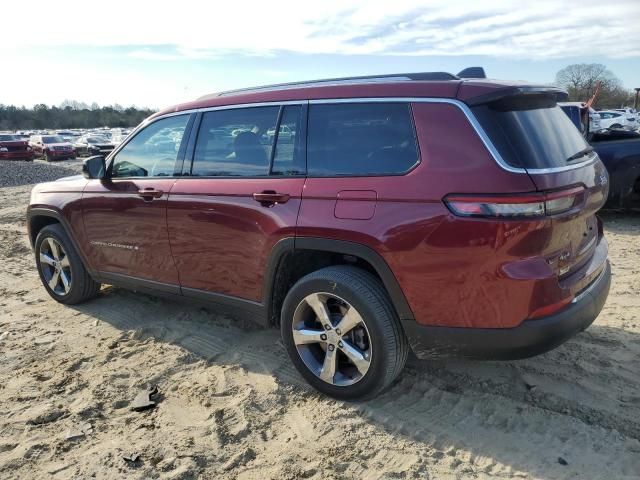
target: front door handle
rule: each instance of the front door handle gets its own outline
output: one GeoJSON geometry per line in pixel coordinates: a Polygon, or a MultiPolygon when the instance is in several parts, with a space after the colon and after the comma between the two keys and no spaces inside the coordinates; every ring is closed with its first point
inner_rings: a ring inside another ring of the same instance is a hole
{"type": "Polygon", "coordinates": [[[164,192],[160,190],[157,190],[153,188],[144,188],[146,189],[138,190],[138,195],[144,198],[145,200],[148,199],[150,200],[156,198],[160,198],[163,194],[164,192]]]}
{"type": "Polygon", "coordinates": [[[286,203],[290,199],[290,195],[285,193],[279,193],[270,190],[266,190],[258,193],[253,193],[253,199],[265,206],[271,206],[277,203],[286,203]]]}

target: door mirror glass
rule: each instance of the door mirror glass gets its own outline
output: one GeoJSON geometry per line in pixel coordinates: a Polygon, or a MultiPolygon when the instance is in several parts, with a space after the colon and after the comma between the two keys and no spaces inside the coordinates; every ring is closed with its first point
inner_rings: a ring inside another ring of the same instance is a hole
{"type": "Polygon", "coordinates": [[[105,177],[105,158],[100,155],[96,155],[98,156],[93,156],[86,159],[83,162],[82,172],[85,178],[90,179],[101,179],[105,177]]]}

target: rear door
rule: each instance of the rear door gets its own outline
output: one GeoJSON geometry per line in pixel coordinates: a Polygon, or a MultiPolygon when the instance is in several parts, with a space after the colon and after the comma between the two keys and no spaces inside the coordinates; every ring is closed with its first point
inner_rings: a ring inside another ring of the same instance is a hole
{"type": "Polygon", "coordinates": [[[167,219],[172,252],[179,272],[183,294],[190,296],[209,296],[213,293],[258,302],[262,302],[264,274],[271,249],[281,239],[294,236],[305,176],[305,150],[304,146],[306,107],[306,103],[215,110],[203,113],[194,144],[192,158],[185,162],[182,177],[176,181],[169,198],[167,219]],[[293,134],[280,137],[274,133],[282,130],[278,126],[287,126],[293,134]]]}
{"type": "Polygon", "coordinates": [[[179,290],[178,274],[171,253],[168,239],[166,211],[169,192],[175,181],[174,173],[178,159],[186,147],[183,137],[190,120],[189,113],[160,119],[143,128],[114,156],[108,170],[108,178],[101,180],[90,180],[84,191],[82,203],[85,229],[89,242],[90,253],[95,260],[98,270],[102,273],[128,276],[168,285],[169,290],[179,290]]]}

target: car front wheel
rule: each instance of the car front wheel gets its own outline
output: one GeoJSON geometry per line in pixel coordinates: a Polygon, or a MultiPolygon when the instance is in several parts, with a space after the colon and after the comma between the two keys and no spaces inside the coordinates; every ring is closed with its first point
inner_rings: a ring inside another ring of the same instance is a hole
{"type": "Polygon", "coordinates": [[[64,230],[60,224],[52,224],[45,227],[38,233],[35,244],[36,263],[41,281],[51,297],[60,303],[69,304],[75,304],[80,303],[96,296],[100,288],[99,284],[90,276],[64,230]]]}
{"type": "Polygon", "coordinates": [[[284,344],[292,361],[299,372],[314,388],[327,395],[344,400],[362,400],[373,397],[388,387],[399,374],[404,366],[408,352],[408,344],[386,291],[378,279],[369,272],[350,266],[335,266],[322,269],[307,275],[298,281],[287,294],[283,305],[281,319],[281,332],[284,344]]]}

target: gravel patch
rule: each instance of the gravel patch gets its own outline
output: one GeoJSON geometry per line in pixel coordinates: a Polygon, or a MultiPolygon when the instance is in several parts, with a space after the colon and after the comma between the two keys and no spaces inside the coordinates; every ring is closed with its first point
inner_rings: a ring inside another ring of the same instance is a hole
{"type": "Polygon", "coordinates": [[[81,174],[82,161],[77,160],[60,161],[55,164],[38,161],[29,162],[25,161],[4,161],[0,162],[0,188],[5,187],[10,187],[52,181],[69,176],[81,174]]]}

